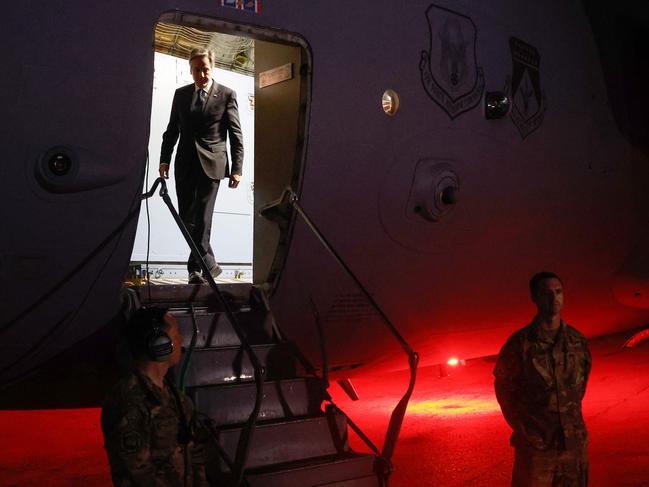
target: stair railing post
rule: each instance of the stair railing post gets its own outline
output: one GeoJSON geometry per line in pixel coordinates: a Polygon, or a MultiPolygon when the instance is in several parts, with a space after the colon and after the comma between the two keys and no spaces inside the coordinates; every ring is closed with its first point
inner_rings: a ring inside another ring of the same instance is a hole
{"type": "MultiPolygon", "coordinates": [[[[377,312],[388,329],[407,355],[410,372],[408,388],[391,414],[382,451],[380,456],[391,465],[391,460],[405,415],[410,398],[414,389],[419,356],[410,346],[373,297],[333,247],[300,205],[297,196],[290,186],[285,191],[281,199],[282,202],[288,202],[300,216],[322,244],[352,280],[377,312]]],[[[358,427],[354,425],[355,432],[358,427]]]]}

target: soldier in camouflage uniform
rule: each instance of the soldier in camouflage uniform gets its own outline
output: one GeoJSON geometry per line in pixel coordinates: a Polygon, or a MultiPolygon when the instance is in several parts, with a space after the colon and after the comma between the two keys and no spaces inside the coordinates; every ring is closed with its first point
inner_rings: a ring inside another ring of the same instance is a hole
{"type": "Polygon", "coordinates": [[[117,486],[175,487],[198,486],[207,486],[202,448],[194,439],[194,410],[190,399],[179,391],[166,377],[168,369],[180,361],[182,340],[176,320],[164,310],[142,309],[138,311],[127,327],[127,336],[130,348],[135,358],[135,368],[116,385],[104,404],[101,421],[113,482],[117,486]]]}
{"type": "Polygon", "coordinates": [[[560,314],[563,304],[563,285],[557,274],[542,272],[533,276],[530,282],[530,292],[538,312],[531,324],[514,333],[501,349],[494,372],[496,395],[505,419],[513,431],[510,443],[516,449],[512,480],[512,487],[554,486],[586,486],[588,481],[587,434],[582,415],[581,407],[591,366],[591,357],[585,337],[575,329],[561,320],[560,314]]]}

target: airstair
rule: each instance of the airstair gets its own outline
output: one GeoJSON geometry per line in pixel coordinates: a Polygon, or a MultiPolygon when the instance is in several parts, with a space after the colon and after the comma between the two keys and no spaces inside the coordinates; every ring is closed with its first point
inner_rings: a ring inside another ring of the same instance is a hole
{"type": "MultiPolygon", "coordinates": [[[[183,337],[183,362],[174,371],[178,384],[193,400],[198,411],[206,415],[206,427],[211,432],[206,465],[211,484],[220,486],[279,487],[386,487],[392,468],[390,461],[415,382],[418,357],[361,283],[298,204],[296,195],[288,188],[277,202],[262,210],[262,215],[272,220],[288,213],[299,215],[378,312],[386,326],[407,354],[410,371],[410,381],[406,392],[393,411],[387,429],[383,447],[380,451],[354,422],[337,407],[328,393],[328,373],[326,355],[320,375],[295,345],[283,338],[280,324],[276,323],[264,292],[249,283],[217,284],[211,276],[194,243],[171,203],[164,179],[159,178],[142,198],[151,197],[160,185],[160,193],[192,251],[199,261],[209,285],[149,285],[132,288],[142,305],[167,308],[178,319],[183,337]],[[348,438],[348,430],[353,430],[370,449],[370,454],[352,451],[348,438]]],[[[314,318],[322,329],[321,319],[314,310],[314,318]]]]}
{"type": "Polygon", "coordinates": [[[225,311],[208,286],[185,285],[140,287],[136,288],[141,305],[167,307],[179,323],[183,336],[184,357],[191,353],[185,372],[181,365],[174,371],[177,382],[193,400],[197,410],[208,417],[212,426],[214,446],[209,449],[208,473],[214,485],[242,485],[272,487],[344,486],[373,487],[385,485],[386,464],[376,455],[354,452],[349,446],[346,416],[331,403],[323,381],[306,371],[291,345],[283,341],[261,294],[251,284],[218,284],[219,288],[260,365],[263,377],[261,402],[254,429],[247,433],[247,425],[254,408],[257,391],[254,367],[225,311]],[[245,459],[245,471],[239,481],[236,469],[237,457],[245,459]],[[248,441],[247,451],[242,458],[243,439],[248,441]]]}

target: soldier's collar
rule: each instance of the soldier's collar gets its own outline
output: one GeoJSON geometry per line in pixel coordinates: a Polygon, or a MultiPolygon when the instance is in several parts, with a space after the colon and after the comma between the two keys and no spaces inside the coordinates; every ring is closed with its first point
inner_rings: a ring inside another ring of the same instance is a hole
{"type": "MultiPolygon", "coordinates": [[[[530,337],[535,341],[540,340],[541,323],[536,316],[530,325],[530,337]]],[[[560,325],[557,331],[555,342],[557,341],[560,336],[563,336],[565,329],[566,325],[564,321],[560,319],[560,325]]]]}
{"type": "MultiPolygon", "coordinates": [[[[134,373],[138,380],[141,386],[144,390],[146,395],[154,402],[161,404],[163,403],[163,392],[158,386],[153,383],[153,381],[139,370],[135,368],[134,373]]],[[[168,387],[173,387],[165,377],[164,381],[164,385],[168,387]]]]}

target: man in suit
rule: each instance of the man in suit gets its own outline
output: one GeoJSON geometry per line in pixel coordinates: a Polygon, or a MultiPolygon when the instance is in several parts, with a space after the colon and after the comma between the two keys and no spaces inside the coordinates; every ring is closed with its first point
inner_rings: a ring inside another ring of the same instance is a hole
{"type": "MultiPolygon", "coordinates": [[[[163,137],[159,171],[161,177],[168,178],[171,156],[176,143],[180,137],[175,159],[175,176],[180,216],[201,253],[212,276],[216,278],[222,271],[215,259],[210,243],[212,220],[215,201],[221,180],[229,177],[229,188],[236,188],[240,182],[243,159],[243,140],[235,92],[212,79],[213,53],[206,49],[194,49],[190,54],[189,62],[194,83],[177,89],[173,99],[169,123],[163,137]],[[231,162],[230,167],[225,140],[229,139],[231,162]]],[[[190,284],[201,284],[205,282],[200,266],[191,253],[187,264],[190,284]]]]}

